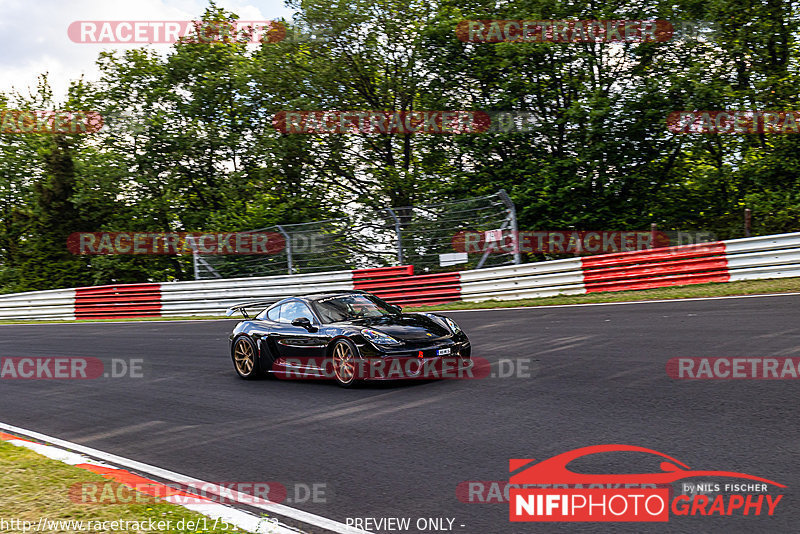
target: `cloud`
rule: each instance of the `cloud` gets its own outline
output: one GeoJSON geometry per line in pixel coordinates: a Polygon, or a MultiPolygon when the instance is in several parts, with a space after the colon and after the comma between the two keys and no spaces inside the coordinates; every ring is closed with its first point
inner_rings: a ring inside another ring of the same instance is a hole
{"type": "MultiPolygon", "coordinates": [[[[24,94],[35,90],[38,76],[46,72],[56,100],[63,101],[70,82],[84,75],[87,80],[96,80],[99,74],[94,62],[102,50],[120,50],[142,46],[73,43],[68,37],[67,29],[71,22],[78,20],[192,20],[200,18],[209,4],[200,0],[130,0],[110,2],[106,0],[76,0],[72,1],[54,0],[0,0],[0,80],[0,91],[5,92],[15,90],[24,94]]],[[[268,20],[283,17],[289,19],[292,13],[280,0],[217,0],[217,6],[236,13],[242,20],[268,20]]],[[[157,50],[167,51],[170,45],[147,45],[157,50]]]]}

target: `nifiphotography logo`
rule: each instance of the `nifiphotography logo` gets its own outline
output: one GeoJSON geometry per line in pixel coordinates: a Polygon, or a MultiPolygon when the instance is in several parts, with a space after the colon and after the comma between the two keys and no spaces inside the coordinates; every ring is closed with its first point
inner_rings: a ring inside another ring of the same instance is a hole
{"type": "Polygon", "coordinates": [[[767,493],[768,485],[782,488],[786,486],[765,478],[732,471],[696,470],[663,453],[642,447],[617,444],[609,444],[579,448],[540,462],[530,459],[510,459],[509,465],[510,472],[515,473],[510,478],[509,521],[514,522],[669,522],[670,509],[675,516],[733,516],[772,516],[783,496],[767,493]],[[651,454],[663,458],[660,463],[661,472],[625,474],[585,474],[569,470],[567,465],[590,454],[632,452],[651,454]],[[755,482],[681,483],[681,493],[673,498],[668,484],[692,477],[723,477],[729,479],[744,479],[755,482]],[[721,492],[714,496],[694,493],[698,487],[711,492],[721,492]]]}

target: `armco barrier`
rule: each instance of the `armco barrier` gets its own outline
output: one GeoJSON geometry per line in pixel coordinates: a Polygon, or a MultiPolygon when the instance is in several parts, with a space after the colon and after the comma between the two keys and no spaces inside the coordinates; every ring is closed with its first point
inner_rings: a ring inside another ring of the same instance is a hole
{"type": "Polygon", "coordinates": [[[75,289],[75,319],[147,317],[160,316],[161,308],[161,301],[160,284],[154,283],[146,284],[125,284],[79,288],[75,289]]]}
{"type": "Polygon", "coordinates": [[[403,266],[386,268],[364,269],[353,271],[353,288],[370,292],[380,297],[390,303],[403,306],[440,304],[460,300],[460,276],[458,272],[435,274],[413,275],[413,266],[403,266]]]}
{"type": "Polygon", "coordinates": [[[726,242],[726,254],[731,281],[792,277],[800,276],[800,233],[787,234],[740,239],[726,242]]]}
{"type": "Polygon", "coordinates": [[[285,275],[266,277],[179,282],[161,283],[161,314],[166,317],[202,315],[221,315],[225,309],[239,302],[251,300],[267,300],[320,291],[341,290],[353,289],[352,271],[339,271],[314,274],[285,275]]]}
{"type": "Polygon", "coordinates": [[[648,250],[626,252],[600,256],[582,258],[582,270],[586,292],[618,291],[648,289],[677,285],[683,285],[712,282],[727,282],[729,278],[724,243],[699,244],[648,250]]]}
{"type": "Polygon", "coordinates": [[[512,300],[553,296],[559,294],[581,294],[586,292],[583,283],[580,258],[523,264],[460,272],[462,300],[474,302],[490,300],[512,300]]]}
{"type": "Polygon", "coordinates": [[[461,272],[462,300],[476,302],[490,300],[506,300],[592,292],[634,290],[703,283],[790,277],[800,277],[800,232],[711,243],[621,253],[461,272]]]}
{"type": "Polygon", "coordinates": [[[359,269],[352,271],[352,278],[354,282],[386,277],[391,277],[410,276],[414,274],[414,268],[410,265],[406,265],[404,266],[400,266],[376,268],[359,269]]]}
{"type": "Polygon", "coordinates": [[[26,319],[69,320],[75,319],[75,289],[60,289],[56,290],[36,291],[12,294],[0,295],[0,320],[26,319]]]}
{"type": "Polygon", "coordinates": [[[245,300],[272,299],[320,291],[358,289],[370,291],[395,304],[411,306],[459,301],[510,300],[592,292],[631,290],[702,283],[789,277],[800,277],[800,232],[702,244],[533,263],[457,272],[414,275],[412,266],[405,266],[254,278],[142,284],[129,284],[0,295],[0,319],[74,319],[121,318],[145,316],[174,316],[219,315],[230,305],[245,300]]]}

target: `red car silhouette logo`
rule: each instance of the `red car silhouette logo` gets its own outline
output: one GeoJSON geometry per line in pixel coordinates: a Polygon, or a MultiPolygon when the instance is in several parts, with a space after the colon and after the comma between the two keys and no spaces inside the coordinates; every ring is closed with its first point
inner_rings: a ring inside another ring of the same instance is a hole
{"type": "MultiPolygon", "coordinates": [[[[663,453],[643,447],[617,444],[608,444],[585,447],[566,452],[549,459],[537,463],[510,477],[509,484],[668,484],[682,479],[694,477],[722,477],[741,478],[768,483],[784,489],[786,486],[768,479],[738,472],[710,470],[693,470],[687,465],[663,453]],[[604,452],[641,452],[657,455],[667,460],[660,463],[661,472],[653,473],[618,474],[589,474],[577,473],[568,469],[567,465],[578,458],[604,452]]],[[[509,463],[511,473],[535,460],[529,459],[512,459],[509,463]]]]}

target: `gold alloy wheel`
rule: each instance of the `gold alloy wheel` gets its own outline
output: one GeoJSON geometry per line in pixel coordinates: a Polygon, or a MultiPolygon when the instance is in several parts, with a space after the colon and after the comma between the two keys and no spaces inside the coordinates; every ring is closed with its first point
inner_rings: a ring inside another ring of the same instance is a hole
{"type": "Polygon", "coordinates": [[[244,376],[249,376],[253,370],[255,362],[252,345],[245,339],[240,339],[236,344],[234,352],[234,359],[236,368],[239,373],[244,376]]]}
{"type": "Polygon", "coordinates": [[[333,358],[333,364],[334,370],[337,380],[343,384],[348,384],[354,380],[355,376],[355,363],[353,353],[349,345],[345,342],[340,342],[334,347],[333,358]]]}

